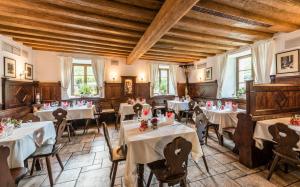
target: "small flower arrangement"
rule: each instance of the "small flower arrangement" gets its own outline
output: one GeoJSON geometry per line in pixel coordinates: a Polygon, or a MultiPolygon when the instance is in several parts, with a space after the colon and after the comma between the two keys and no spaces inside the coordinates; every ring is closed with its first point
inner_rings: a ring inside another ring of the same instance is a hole
{"type": "Polygon", "coordinates": [[[148,129],[148,122],[144,120],[142,120],[139,128],[140,131],[146,131],[144,130],[148,129]]]}
{"type": "Polygon", "coordinates": [[[300,126],[300,115],[292,115],[291,120],[290,118],[290,123],[291,125],[300,126]]]}
{"type": "Polygon", "coordinates": [[[152,118],[151,121],[152,127],[153,129],[157,129],[158,125],[157,127],[158,123],[158,119],[156,118],[152,118]]]}
{"type": "Polygon", "coordinates": [[[20,128],[22,123],[22,120],[12,119],[7,123],[13,124],[15,128],[20,128]]]}
{"type": "Polygon", "coordinates": [[[173,113],[171,112],[167,112],[166,115],[166,122],[169,124],[173,124],[174,122],[174,117],[175,117],[173,113]]]}

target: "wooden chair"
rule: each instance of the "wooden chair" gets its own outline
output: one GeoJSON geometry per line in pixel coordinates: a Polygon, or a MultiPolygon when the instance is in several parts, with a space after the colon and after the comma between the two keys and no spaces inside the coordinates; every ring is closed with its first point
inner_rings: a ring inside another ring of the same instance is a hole
{"type": "Polygon", "coordinates": [[[186,120],[186,124],[187,124],[189,119],[192,119],[192,117],[194,113],[194,108],[196,104],[196,102],[192,100],[192,102],[191,100],[188,104],[189,109],[184,111],[183,112],[183,116],[185,113],[186,120]]]}
{"type": "Polygon", "coordinates": [[[103,130],[106,142],[109,149],[110,159],[112,163],[112,166],[110,172],[111,183],[111,187],[115,186],[114,185],[116,175],[117,171],[118,163],[121,161],[125,161],[126,159],[126,153],[124,153],[123,149],[120,147],[113,148],[111,144],[109,135],[106,123],[104,122],[102,122],[103,130]]]}
{"type": "Polygon", "coordinates": [[[115,129],[118,130],[119,128],[118,124],[120,117],[119,111],[120,103],[119,101],[119,103],[115,102],[113,102],[111,103],[113,110],[114,108],[114,113],[116,121],[115,119],[115,129]]]}
{"type": "Polygon", "coordinates": [[[0,146],[0,187],[13,187],[17,186],[20,180],[26,176],[28,170],[26,170],[28,169],[23,167],[11,169],[10,170],[7,162],[8,155],[9,157],[10,152],[9,148],[4,146],[0,146]]]}
{"type": "Polygon", "coordinates": [[[32,164],[32,166],[30,174],[31,176],[33,173],[35,164],[37,159],[42,158],[44,157],[46,160],[47,169],[50,183],[51,186],[53,186],[53,179],[51,165],[50,160],[50,156],[56,156],[57,159],[62,170],[64,169],[64,167],[59,154],[60,149],[61,151],[62,145],[57,143],[61,140],[63,132],[66,127],[67,123],[66,119],[62,119],[64,120],[58,125],[57,130],[56,138],[55,143],[54,145],[48,144],[43,145],[36,150],[29,158],[29,159],[32,158],[33,159],[32,164]]]}
{"type": "Polygon", "coordinates": [[[151,106],[152,106],[152,110],[153,116],[154,114],[156,117],[157,113],[156,111],[158,110],[161,110],[162,113],[165,113],[167,109],[166,110],[166,105],[164,104],[165,105],[161,105],[157,104],[153,99],[151,106]]]}
{"type": "MultiPolygon", "coordinates": [[[[67,118],[67,111],[61,108],[60,108],[56,109],[56,110],[52,112],[53,117],[54,115],[55,120],[55,124],[56,128],[61,124],[63,120],[67,118]]],[[[74,129],[71,123],[67,123],[66,127],[67,129],[69,142],[71,142],[71,129],[74,133],[74,129]]]]}
{"type": "Polygon", "coordinates": [[[291,129],[286,125],[282,123],[276,123],[275,125],[269,126],[269,128],[268,129],[273,138],[273,141],[277,143],[274,147],[273,151],[275,155],[275,157],[273,161],[267,177],[267,180],[271,180],[270,179],[277,165],[280,160],[288,161],[294,163],[299,166],[300,162],[299,153],[295,151],[292,149],[297,148],[297,144],[299,140],[299,136],[295,131],[291,129]]]}
{"type": "MultiPolygon", "coordinates": [[[[99,128],[101,121],[100,123],[101,117],[101,106],[99,102],[95,102],[97,103],[94,103],[95,108],[94,113],[94,118],[96,122],[96,126],[98,131],[98,134],[100,134],[100,126],[99,128]]],[[[88,128],[89,120],[87,120],[85,125],[83,134],[85,134],[88,130],[88,128]]]]}
{"type": "Polygon", "coordinates": [[[222,144],[221,141],[222,143],[221,137],[218,131],[219,127],[219,125],[217,124],[213,124],[209,122],[209,121],[199,106],[198,106],[194,108],[196,115],[201,115],[201,118],[199,119],[201,123],[205,126],[205,136],[204,134],[205,139],[205,143],[207,146],[207,140],[208,136],[209,128],[213,128],[217,136],[218,140],[219,143],[222,144]]]}
{"type": "MultiPolygon", "coordinates": [[[[201,147],[204,143],[203,139],[205,136],[205,125],[201,123],[200,119],[202,119],[204,115],[205,116],[203,112],[199,106],[196,106],[194,109],[194,111],[196,115],[196,120],[195,122],[196,126],[196,130],[201,147]]],[[[209,171],[208,167],[204,153],[203,151],[203,155],[202,158],[207,171],[208,173],[209,171]]],[[[195,162],[197,166],[199,165],[195,162]]]]}
{"type": "Polygon", "coordinates": [[[163,186],[163,183],[167,183],[169,185],[174,185],[180,183],[182,187],[183,186],[187,186],[186,178],[187,174],[188,156],[191,151],[192,147],[192,143],[188,141],[181,137],[177,137],[164,148],[164,153],[165,159],[163,160],[156,161],[149,164],[148,165],[151,171],[150,174],[147,184],[147,187],[149,187],[152,179],[153,175],[154,174],[159,182],[159,187],[163,186]]]}

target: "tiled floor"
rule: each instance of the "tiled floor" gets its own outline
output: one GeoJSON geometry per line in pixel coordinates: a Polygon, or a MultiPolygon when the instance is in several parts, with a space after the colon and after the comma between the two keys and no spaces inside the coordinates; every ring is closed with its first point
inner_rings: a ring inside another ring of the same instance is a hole
{"type": "MultiPolygon", "coordinates": [[[[214,141],[209,139],[208,146],[203,146],[203,150],[206,156],[210,171],[208,174],[201,159],[198,164],[199,169],[192,160],[189,161],[188,174],[188,178],[189,186],[194,187],[200,187],[204,186],[215,187],[215,186],[226,187],[244,186],[251,187],[258,186],[262,187],[281,186],[300,186],[300,170],[292,169],[288,174],[279,169],[275,172],[270,182],[266,180],[267,170],[262,167],[254,169],[249,169],[238,162],[238,156],[234,154],[228,149],[219,145],[214,141]]],[[[61,152],[61,156],[65,167],[64,171],[61,170],[55,158],[52,159],[52,168],[56,187],[71,187],[75,186],[82,187],[93,187],[91,186],[104,187],[109,186],[110,182],[109,177],[109,173],[111,165],[108,152],[103,135],[91,129],[87,135],[74,137],[71,142],[65,144],[61,152]]],[[[49,186],[49,182],[45,166],[43,171],[35,172],[33,176],[28,176],[19,183],[19,186],[49,186]]],[[[124,186],[124,169],[125,163],[120,163],[118,170],[115,186],[124,186]]],[[[115,145],[118,143],[118,133],[111,125],[110,132],[112,140],[115,145]]],[[[153,186],[158,186],[155,180],[153,180],[153,186]]],[[[145,176],[147,180],[147,170],[145,176]]]]}

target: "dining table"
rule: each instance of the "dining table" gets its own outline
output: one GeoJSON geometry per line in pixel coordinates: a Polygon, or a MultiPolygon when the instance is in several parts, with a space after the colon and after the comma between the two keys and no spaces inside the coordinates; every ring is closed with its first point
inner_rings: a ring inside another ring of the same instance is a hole
{"type": "MultiPolygon", "coordinates": [[[[86,105],[81,105],[83,106],[75,106],[63,108],[67,111],[67,120],[90,119],[93,119],[94,117],[95,106],[94,105],[90,106],[86,105]]],[[[42,108],[34,113],[35,116],[39,117],[40,121],[54,121],[55,119],[53,115],[51,114],[59,107],[50,107],[48,108],[42,108]]]]}
{"type": "MultiPolygon", "coordinates": [[[[134,104],[122,103],[120,103],[119,112],[118,112],[121,117],[120,116],[120,121],[123,121],[127,115],[134,115],[135,113],[133,109],[134,104]]],[[[149,108],[150,110],[151,106],[149,104],[145,103],[139,103],[142,104],[143,108],[149,108]]],[[[151,110],[150,111],[151,113],[151,110]]]]}
{"type": "Polygon", "coordinates": [[[193,129],[181,123],[175,121],[171,123],[167,123],[164,118],[159,118],[158,129],[153,129],[149,127],[145,131],[140,130],[140,122],[136,120],[129,120],[121,122],[119,145],[122,146],[127,145],[127,154],[125,166],[125,185],[129,187],[134,186],[143,186],[143,180],[144,164],[150,163],[154,161],[164,159],[163,151],[166,145],[170,142],[177,137],[181,137],[192,143],[191,157],[194,161],[198,161],[202,156],[203,154],[196,131],[193,129]]]}
{"type": "Polygon", "coordinates": [[[167,103],[168,110],[169,109],[173,110],[173,111],[178,115],[180,111],[184,111],[189,110],[189,101],[185,100],[184,101],[178,100],[168,100],[167,103]]]}
{"type": "MultiPolygon", "coordinates": [[[[254,131],[253,138],[255,141],[255,146],[260,149],[262,150],[264,147],[263,141],[269,141],[273,142],[273,138],[268,129],[268,127],[277,123],[281,123],[285,124],[290,128],[293,130],[295,130],[297,134],[299,134],[300,137],[300,126],[292,125],[290,123],[290,117],[286,117],[282,118],[278,118],[265,120],[257,121],[256,124],[254,131]]],[[[300,151],[300,140],[297,144],[297,150],[300,151]]]]}
{"type": "Polygon", "coordinates": [[[37,148],[45,144],[55,144],[56,132],[54,125],[52,121],[44,121],[42,122],[35,122],[21,123],[20,127],[12,129],[12,134],[5,136],[0,136],[0,145],[6,146],[10,148],[10,153],[8,157],[8,164],[9,168],[13,168],[24,167],[24,162],[31,154],[35,152],[37,148]]]}
{"type": "Polygon", "coordinates": [[[238,108],[236,111],[235,109],[235,111],[230,108],[219,109],[215,106],[213,106],[213,107],[209,109],[205,107],[200,107],[210,123],[219,125],[219,134],[223,135],[223,129],[226,128],[233,127],[237,127],[237,124],[238,120],[237,115],[239,113],[246,113],[246,110],[238,108]]]}

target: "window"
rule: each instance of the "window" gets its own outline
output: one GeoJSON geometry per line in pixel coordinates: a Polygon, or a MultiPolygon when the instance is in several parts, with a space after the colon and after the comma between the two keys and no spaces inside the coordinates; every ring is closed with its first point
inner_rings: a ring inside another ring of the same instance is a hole
{"type": "Polygon", "coordinates": [[[159,84],[155,84],[155,91],[154,93],[158,95],[163,95],[170,94],[170,86],[169,81],[170,83],[169,74],[170,74],[169,70],[169,66],[167,65],[159,65],[159,71],[158,76],[159,74],[158,83],[159,84]]]}
{"type": "Polygon", "coordinates": [[[237,58],[237,93],[242,94],[244,94],[246,87],[246,82],[247,80],[251,80],[254,78],[253,67],[252,59],[251,55],[245,55],[247,56],[242,56],[237,58]]]}
{"type": "Polygon", "coordinates": [[[94,76],[93,71],[90,60],[74,59],[73,61],[73,65],[71,91],[73,96],[78,96],[82,95],[89,96],[94,96],[98,94],[98,91],[96,82],[94,76]]]}

